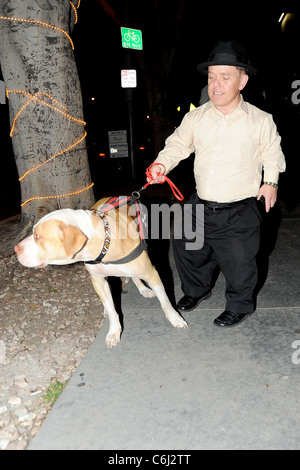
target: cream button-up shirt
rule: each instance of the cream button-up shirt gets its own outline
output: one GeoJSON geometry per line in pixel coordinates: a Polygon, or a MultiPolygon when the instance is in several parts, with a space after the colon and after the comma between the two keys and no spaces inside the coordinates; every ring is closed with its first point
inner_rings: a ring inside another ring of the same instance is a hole
{"type": "Polygon", "coordinates": [[[262,180],[262,172],[264,176],[264,181],[278,183],[279,173],[285,171],[285,159],[280,146],[281,139],[271,115],[244,101],[242,95],[238,106],[229,113],[225,115],[215,107],[211,101],[186,114],[180,125],[166,141],[165,148],[159,153],[155,162],[164,164],[167,174],[182,160],[195,153],[194,171],[197,191],[199,197],[204,200],[220,202],[231,202],[258,195],[262,180]]]}

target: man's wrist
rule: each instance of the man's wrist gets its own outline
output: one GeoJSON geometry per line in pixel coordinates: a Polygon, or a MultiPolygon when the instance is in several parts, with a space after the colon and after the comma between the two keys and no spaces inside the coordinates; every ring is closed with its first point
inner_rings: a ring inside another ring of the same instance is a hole
{"type": "Polygon", "coordinates": [[[278,189],[278,185],[279,184],[268,181],[264,181],[264,184],[271,186],[276,189],[278,189]]]}

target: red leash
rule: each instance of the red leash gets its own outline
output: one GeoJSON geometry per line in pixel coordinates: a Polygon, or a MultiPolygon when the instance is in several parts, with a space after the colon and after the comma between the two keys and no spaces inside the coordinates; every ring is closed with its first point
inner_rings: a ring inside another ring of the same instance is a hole
{"type": "MultiPolygon", "coordinates": [[[[165,183],[163,182],[167,181],[172,190],[173,193],[176,198],[181,201],[185,198],[184,197],[177,187],[175,185],[163,172],[160,176],[164,177],[163,178],[163,181],[160,182],[160,184],[165,183]]],[[[161,165],[158,163],[152,163],[146,170],[146,174],[147,178],[151,180],[144,185],[142,189],[144,189],[149,185],[150,185],[153,178],[150,170],[153,165],[161,165]]]]}

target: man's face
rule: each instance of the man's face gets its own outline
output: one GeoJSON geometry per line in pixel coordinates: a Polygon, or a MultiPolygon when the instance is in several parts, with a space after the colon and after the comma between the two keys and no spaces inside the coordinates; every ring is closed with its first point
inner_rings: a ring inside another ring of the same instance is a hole
{"type": "Polygon", "coordinates": [[[210,99],[215,106],[225,114],[238,105],[240,98],[240,92],[245,86],[248,80],[248,75],[240,71],[234,66],[210,66],[208,69],[208,94],[210,99]]]}

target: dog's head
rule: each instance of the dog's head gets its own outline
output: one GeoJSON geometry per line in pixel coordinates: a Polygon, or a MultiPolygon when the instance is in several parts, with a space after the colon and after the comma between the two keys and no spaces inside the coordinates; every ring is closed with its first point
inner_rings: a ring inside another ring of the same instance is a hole
{"type": "Polygon", "coordinates": [[[89,238],[78,228],[77,219],[73,213],[79,212],[66,209],[53,212],[44,217],[34,226],[32,235],[28,237],[15,246],[15,251],[17,255],[19,262],[26,267],[44,267],[50,264],[54,264],[58,265],[69,264],[75,262],[74,258],[84,247],[89,238]]]}

